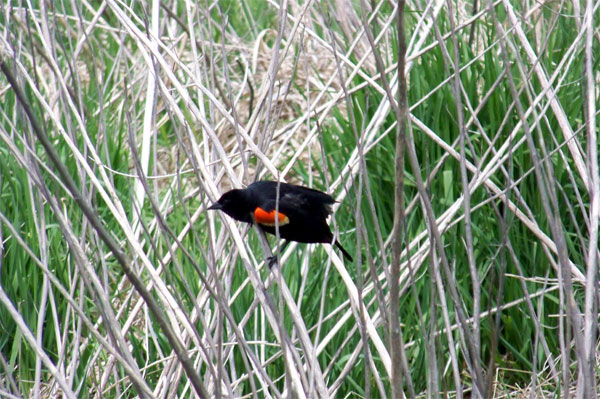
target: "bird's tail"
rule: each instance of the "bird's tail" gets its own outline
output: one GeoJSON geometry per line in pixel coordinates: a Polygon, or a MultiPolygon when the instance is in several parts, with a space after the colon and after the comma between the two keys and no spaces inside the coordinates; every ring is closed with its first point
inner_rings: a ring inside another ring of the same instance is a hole
{"type": "Polygon", "coordinates": [[[334,243],[336,247],[338,247],[347,261],[352,262],[353,260],[352,256],[345,250],[338,240],[334,240],[336,241],[334,243]]]}

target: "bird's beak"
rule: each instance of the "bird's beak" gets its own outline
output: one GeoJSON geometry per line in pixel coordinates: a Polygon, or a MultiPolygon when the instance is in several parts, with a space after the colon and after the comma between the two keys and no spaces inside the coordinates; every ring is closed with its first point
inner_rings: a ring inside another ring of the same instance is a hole
{"type": "Polygon", "coordinates": [[[218,210],[222,209],[222,205],[221,204],[217,202],[218,203],[215,203],[206,209],[209,210],[218,210]]]}

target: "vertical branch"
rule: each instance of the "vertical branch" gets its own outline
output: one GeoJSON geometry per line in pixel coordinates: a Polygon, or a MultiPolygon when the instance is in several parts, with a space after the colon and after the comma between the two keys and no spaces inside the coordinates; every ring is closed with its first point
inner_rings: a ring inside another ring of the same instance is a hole
{"type": "MultiPolygon", "coordinates": [[[[361,15],[365,33],[371,47],[386,95],[397,121],[395,160],[395,185],[394,198],[395,202],[392,250],[392,259],[389,276],[389,337],[388,342],[390,350],[392,383],[392,398],[403,398],[402,384],[405,376],[407,387],[411,396],[415,397],[414,388],[406,360],[399,317],[399,310],[400,292],[399,288],[400,266],[404,226],[405,221],[403,196],[404,188],[404,150],[406,146],[406,127],[408,119],[408,111],[406,90],[405,67],[406,48],[404,28],[404,12],[405,0],[399,0],[396,11],[396,23],[398,39],[398,62],[397,66],[398,82],[398,98],[395,99],[386,76],[385,67],[377,48],[365,14],[361,15]]],[[[363,11],[369,9],[362,0],[363,11]]]]}
{"type": "MultiPolygon", "coordinates": [[[[385,92],[391,108],[397,121],[397,131],[395,155],[395,186],[394,197],[395,201],[392,249],[392,259],[389,276],[389,337],[388,342],[390,350],[392,382],[392,398],[403,398],[403,384],[404,376],[411,397],[416,397],[406,357],[399,317],[399,310],[400,292],[399,288],[400,266],[404,226],[405,221],[403,196],[404,188],[404,150],[406,146],[406,129],[408,118],[405,71],[406,46],[404,28],[404,11],[405,1],[399,0],[396,11],[396,23],[398,39],[398,62],[397,66],[398,82],[398,99],[394,97],[386,76],[385,67],[377,48],[365,14],[361,15],[365,33],[371,47],[385,92]]],[[[369,9],[363,0],[361,5],[364,10],[369,9]]]]}
{"type": "Polygon", "coordinates": [[[596,344],[598,324],[598,246],[598,224],[600,213],[600,187],[598,163],[598,147],[595,115],[596,111],[595,96],[596,90],[594,77],[592,45],[594,28],[593,7],[593,1],[587,0],[586,5],[585,20],[584,71],[585,90],[584,107],[585,122],[587,133],[588,157],[587,155],[590,180],[588,186],[590,190],[590,204],[589,215],[590,225],[588,245],[586,283],[585,289],[584,326],[584,388],[583,397],[596,397],[595,369],[596,365],[596,344]]]}
{"type": "MultiPolygon", "coordinates": [[[[447,55],[448,61],[452,65],[454,70],[453,79],[451,86],[454,93],[459,130],[460,165],[461,180],[463,191],[464,227],[468,265],[470,270],[473,296],[473,341],[474,353],[471,354],[471,361],[474,368],[480,369],[480,355],[481,351],[480,334],[481,290],[478,271],[475,264],[472,230],[471,225],[471,201],[468,174],[467,176],[465,143],[466,139],[466,128],[464,120],[461,91],[459,44],[457,39],[456,30],[456,25],[454,19],[454,9],[452,5],[452,1],[447,0],[448,14],[451,30],[451,35],[453,51],[453,59],[447,55]]],[[[474,381],[477,386],[484,387],[484,381],[474,381]]],[[[489,393],[484,391],[479,393],[484,397],[489,397],[489,393]]],[[[445,53],[445,45],[440,45],[441,50],[445,53]]],[[[480,370],[474,375],[482,375],[480,370]]]]}
{"type": "Polygon", "coordinates": [[[401,365],[402,355],[400,351],[402,347],[402,341],[399,316],[399,288],[400,266],[405,218],[404,189],[404,154],[406,143],[406,126],[408,118],[408,112],[405,69],[406,48],[404,26],[404,14],[405,0],[399,0],[397,8],[396,17],[398,48],[398,68],[397,72],[398,78],[397,116],[395,160],[394,220],[392,238],[392,255],[390,275],[390,348],[392,363],[392,398],[400,398],[402,394],[402,370],[401,365]]]}

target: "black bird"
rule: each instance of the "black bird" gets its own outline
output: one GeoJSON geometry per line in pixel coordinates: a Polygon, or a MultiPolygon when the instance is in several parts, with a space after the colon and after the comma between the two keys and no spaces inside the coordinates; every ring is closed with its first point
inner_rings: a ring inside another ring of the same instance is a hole
{"type": "MultiPolygon", "coordinates": [[[[207,209],[212,210],[220,210],[236,220],[252,224],[256,223],[265,232],[276,235],[276,216],[280,237],[287,240],[286,245],[291,241],[303,243],[323,243],[334,244],[339,248],[346,259],[352,262],[352,257],[333,236],[326,219],[332,212],[331,206],[335,201],[330,195],[310,188],[295,185],[270,181],[259,181],[250,185],[245,189],[234,189],[224,193],[218,201],[207,209]],[[278,206],[275,204],[278,198],[278,206]]],[[[270,259],[271,264],[276,259],[270,259]]]]}

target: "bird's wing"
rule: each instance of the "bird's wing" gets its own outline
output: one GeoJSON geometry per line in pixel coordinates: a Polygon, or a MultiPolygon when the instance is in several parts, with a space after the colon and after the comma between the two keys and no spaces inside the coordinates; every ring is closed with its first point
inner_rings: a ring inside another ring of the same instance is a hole
{"type": "Polygon", "coordinates": [[[258,203],[260,207],[268,213],[275,209],[292,219],[310,218],[325,219],[332,213],[331,205],[336,201],[330,196],[320,191],[304,187],[285,184],[279,184],[279,204],[276,207],[276,184],[269,185],[269,190],[257,190],[256,192],[261,195],[261,199],[258,203]]]}
{"type": "Polygon", "coordinates": [[[321,219],[325,219],[332,213],[331,204],[335,201],[329,195],[310,189],[304,190],[293,190],[284,192],[280,199],[279,207],[284,214],[286,211],[291,214],[295,213],[311,217],[315,217],[321,219]]]}

